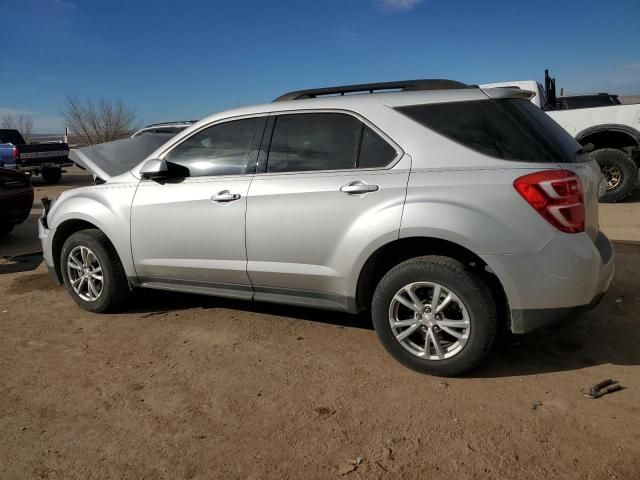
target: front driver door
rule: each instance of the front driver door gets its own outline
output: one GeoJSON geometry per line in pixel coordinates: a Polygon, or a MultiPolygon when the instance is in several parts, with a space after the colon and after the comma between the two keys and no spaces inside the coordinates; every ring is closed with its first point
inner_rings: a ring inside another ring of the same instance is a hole
{"type": "Polygon", "coordinates": [[[201,292],[240,298],[252,298],[251,284],[246,272],[245,223],[247,193],[255,167],[255,159],[267,117],[251,117],[221,123],[202,129],[174,147],[164,157],[171,173],[168,180],[141,180],[132,204],[131,221],[131,241],[133,259],[140,284],[150,287],[201,292]]]}

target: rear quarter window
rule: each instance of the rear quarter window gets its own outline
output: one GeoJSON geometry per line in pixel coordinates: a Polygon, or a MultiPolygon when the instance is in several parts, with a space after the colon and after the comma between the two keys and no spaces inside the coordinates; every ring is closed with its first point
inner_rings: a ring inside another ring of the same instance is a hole
{"type": "Polygon", "coordinates": [[[570,163],[577,161],[577,153],[581,146],[547,114],[527,100],[520,99],[481,100],[400,107],[396,109],[426,127],[452,140],[480,153],[499,159],[517,161],[570,163]]]}

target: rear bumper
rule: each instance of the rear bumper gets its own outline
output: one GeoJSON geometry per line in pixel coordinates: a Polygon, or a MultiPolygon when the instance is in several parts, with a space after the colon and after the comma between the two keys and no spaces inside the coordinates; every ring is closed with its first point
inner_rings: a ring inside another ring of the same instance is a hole
{"type": "Polygon", "coordinates": [[[38,173],[45,169],[55,169],[59,168],[72,166],[74,162],[68,161],[46,162],[35,163],[23,162],[17,163],[16,170],[24,172],[38,173]]]}
{"type": "Polygon", "coordinates": [[[597,306],[604,296],[606,292],[600,292],[589,304],[580,306],[559,308],[520,310],[511,310],[511,333],[520,334],[528,333],[543,327],[559,324],[570,321],[585,312],[597,306]]]}
{"type": "Polygon", "coordinates": [[[538,328],[566,320],[594,307],[608,290],[614,275],[614,263],[613,246],[604,233],[600,232],[594,241],[586,234],[569,234],[557,233],[540,251],[530,254],[502,255],[484,256],[485,261],[499,278],[507,296],[511,315],[511,331],[518,334],[530,332],[538,328]]]}

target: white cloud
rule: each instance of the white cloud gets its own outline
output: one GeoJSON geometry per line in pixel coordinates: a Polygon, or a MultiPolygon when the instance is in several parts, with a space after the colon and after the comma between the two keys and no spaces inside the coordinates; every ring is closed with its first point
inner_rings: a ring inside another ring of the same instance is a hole
{"type": "Polygon", "coordinates": [[[409,11],[417,7],[424,0],[378,0],[379,5],[385,10],[398,11],[409,11]]]}

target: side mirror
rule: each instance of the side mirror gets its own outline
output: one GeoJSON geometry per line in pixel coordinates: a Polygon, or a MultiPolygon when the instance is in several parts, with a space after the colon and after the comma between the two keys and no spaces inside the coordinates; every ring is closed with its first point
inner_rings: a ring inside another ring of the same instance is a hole
{"type": "Polygon", "coordinates": [[[167,178],[169,173],[167,163],[164,159],[148,159],[140,169],[139,173],[143,179],[152,179],[167,178]]]}

